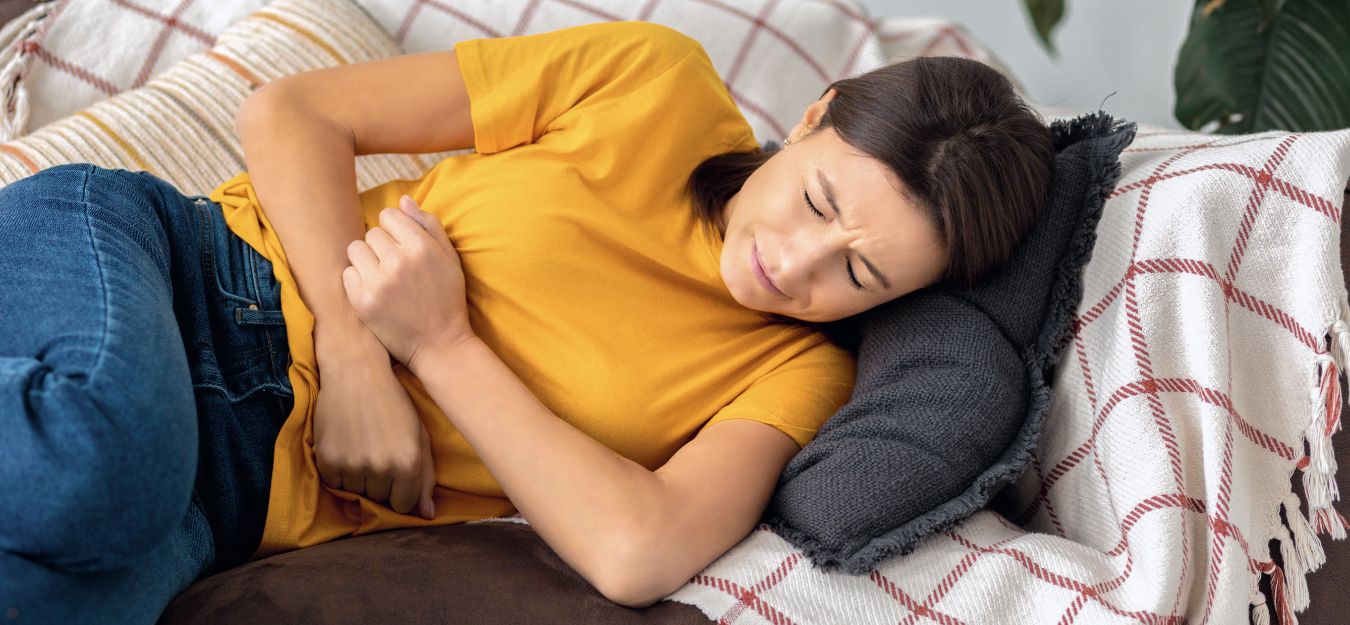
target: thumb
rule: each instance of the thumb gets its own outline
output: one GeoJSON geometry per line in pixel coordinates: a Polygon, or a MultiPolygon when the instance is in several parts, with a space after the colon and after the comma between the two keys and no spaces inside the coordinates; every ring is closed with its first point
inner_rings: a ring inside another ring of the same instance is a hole
{"type": "Polygon", "coordinates": [[[436,483],[435,466],[429,436],[424,427],[422,436],[423,456],[421,495],[419,502],[419,511],[422,516],[430,520],[435,518],[434,488],[436,483]]]}
{"type": "Polygon", "coordinates": [[[444,228],[434,216],[419,208],[412,198],[406,194],[400,197],[400,208],[417,222],[447,251],[453,251],[453,247],[449,240],[444,228]]]}

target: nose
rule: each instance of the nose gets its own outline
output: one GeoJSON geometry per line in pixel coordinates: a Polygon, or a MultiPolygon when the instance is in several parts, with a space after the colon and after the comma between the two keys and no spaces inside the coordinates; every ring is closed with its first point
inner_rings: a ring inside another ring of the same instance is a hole
{"type": "Polygon", "coordinates": [[[845,276],[842,261],[834,262],[842,256],[841,251],[847,249],[849,235],[834,223],[822,223],[817,227],[804,227],[794,230],[780,245],[777,257],[777,266],[773,278],[781,289],[788,293],[800,292],[816,273],[829,277],[832,265],[839,264],[836,270],[845,276]]]}

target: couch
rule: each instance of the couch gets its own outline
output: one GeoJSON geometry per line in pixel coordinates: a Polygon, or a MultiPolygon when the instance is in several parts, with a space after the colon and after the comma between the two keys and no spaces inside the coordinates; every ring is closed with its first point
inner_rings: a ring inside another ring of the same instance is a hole
{"type": "MultiPolygon", "coordinates": [[[[476,623],[495,622],[682,623],[776,621],[773,602],[754,587],[717,587],[708,580],[690,583],[726,595],[736,607],[717,613],[685,593],[645,609],[628,609],[609,602],[569,567],[520,519],[502,519],[454,526],[392,531],[352,537],[257,560],[195,583],[167,608],[161,623],[267,622],[346,623],[476,623]]],[[[1325,541],[1327,564],[1307,577],[1311,608],[1299,615],[1304,623],[1339,623],[1350,605],[1342,589],[1350,576],[1350,541],[1325,541]]],[[[881,33],[891,32],[893,42],[907,42],[909,53],[961,53],[997,65],[997,60],[953,23],[917,20],[890,22],[881,33]]],[[[415,174],[440,155],[366,157],[361,182],[366,187],[393,176],[415,174]]],[[[0,0],[0,18],[8,22],[28,12],[34,3],[22,0],[0,0]]],[[[393,4],[371,1],[364,5],[392,36],[408,35],[377,11],[393,4]]],[[[1350,462],[1350,443],[1344,435],[1333,438],[1337,463],[1350,462]]],[[[770,114],[753,120],[761,137],[777,138],[770,114]]],[[[1340,276],[1347,268],[1347,227],[1340,221],[1340,276]]],[[[906,604],[914,616],[933,615],[927,602],[906,604]]],[[[114,94],[87,95],[89,102],[69,102],[74,111],[114,94]]],[[[204,194],[209,188],[188,188],[194,180],[185,172],[180,182],[187,191],[204,194]]],[[[16,128],[13,139],[36,135],[41,127],[16,128]]],[[[1350,513],[1350,506],[1338,501],[1335,508],[1343,515],[1350,513]]],[[[1281,564],[1280,549],[1273,547],[1272,560],[1281,564]]],[[[878,50],[890,59],[898,48],[878,50]]],[[[1339,205],[1350,205],[1349,187],[1339,205]]],[[[1273,593],[1268,581],[1262,579],[1266,594],[1273,593]]],[[[828,622],[801,617],[797,622],[828,622]]],[[[1302,482],[1291,482],[1301,496],[1302,482]]],[[[955,592],[979,592],[967,586],[955,592]]],[[[210,184],[209,175],[196,184],[210,184]]]]}

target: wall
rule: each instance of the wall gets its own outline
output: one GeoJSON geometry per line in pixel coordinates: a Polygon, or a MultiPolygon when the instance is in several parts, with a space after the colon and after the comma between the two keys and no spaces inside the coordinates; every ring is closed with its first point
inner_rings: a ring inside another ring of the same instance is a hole
{"type": "Polygon", "coordinates": [[[1125,4],[1098,0],[1066,0],[1066,14],[1052,36],[1059,54],[1052,58],[1036,37],[1020,0],[857,0],[874,16],[939,16],[960,23],[1012,70],[1037,103],[1080,111],[1096,110],[1100,105],[1109,113],[1135,121],[1173,128],[1181,128],[1171,113],[1174,101],[1172,73],[1176,55],[1185,36],[1193,2],[1186,0],[1134,0],[1125,4]]]}

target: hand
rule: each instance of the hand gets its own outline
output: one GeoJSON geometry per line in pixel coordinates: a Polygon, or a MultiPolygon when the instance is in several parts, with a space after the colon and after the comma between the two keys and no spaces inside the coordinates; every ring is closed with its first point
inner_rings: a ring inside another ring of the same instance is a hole
{"type": "MultiPolygon", "coordinates": [[[[433,494],[435,474],[429,435],[405,389],[394,374],[385,351],[371,338],[374,347],[331,347],[316,336],[316,350],[320,363],[320,388],[317,395],[313,425],[315,460],[322,479],[329,486],[365,496],[405,515],[415,510],[428,520],[435,517],[433,494]]],[[[344,345],[363,345],[360,341],[349,340],[344,345]]]]}
{"type": "Polygon", "coordinates": [[[459,257],[440,222],[433,216],[419,209],[410,197],[404,195],[399,209],[385,208],[379,215],[381,225],[370,229],[362,240],[354,241],[346,248],[351,265],[342,271],[343,284],[349,300],[361,320],[397,360],[408,365],[418,353],[433,345],[455,345],[474,336],[468,320],[464,277],[459,257]]]}

